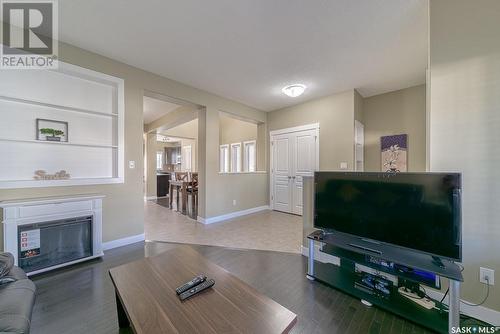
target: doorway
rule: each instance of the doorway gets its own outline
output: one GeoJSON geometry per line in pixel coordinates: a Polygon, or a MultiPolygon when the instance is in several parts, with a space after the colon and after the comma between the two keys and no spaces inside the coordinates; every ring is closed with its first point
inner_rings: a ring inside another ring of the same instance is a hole
{"type": "Polygon", "coordinates": [[[270,189],[271,207],[273,210],[300,215],[303,213],[303,202],[302,198],[303,186],[303,177],[313,176],[315,171],[319,169],[319,123],[272,131],[270,133],[270,189]]]}

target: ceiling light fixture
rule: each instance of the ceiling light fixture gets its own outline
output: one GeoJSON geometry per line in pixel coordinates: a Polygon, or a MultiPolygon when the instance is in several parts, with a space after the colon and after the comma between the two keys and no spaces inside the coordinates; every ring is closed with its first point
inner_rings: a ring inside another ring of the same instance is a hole
{"type": "Polygon", "coordinates": [[[306,88],[307,88],[305,85],[301,84],[294,84],[287,86],[282,89],[282,92],[286,95],[290,97],[297,97],[303,94],[306,88]]]}

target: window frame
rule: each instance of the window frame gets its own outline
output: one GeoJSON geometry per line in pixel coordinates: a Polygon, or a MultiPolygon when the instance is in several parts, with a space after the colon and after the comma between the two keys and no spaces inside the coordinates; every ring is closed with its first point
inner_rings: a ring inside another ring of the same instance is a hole
{"type": "Polygon", "coordinates": [[[229,173],[230,169],[230,151],[229,144],[221,144],[219,148],[219,172],[222,173],[229,173]],[[226,155],[223,159],[222,155],[222,151],[225,150],[226,154],[226,155]],[[224,158],[224,163],[223,161],[224,158]]]}
{"type": "Polygon", "coordinates": [[[242,171],[242,145],[241,141],[236,143],[231,143],[230,146],[230,172],[233,173],[241,173],[242,171]],[[239,157],[233,157],[233,149],[238,147],[239,151],[239,157]],[[235,159],[236,159],[236,166],[234,166],[235,159]]]}
{"type": "Polygon", "coordinates": [[[252,172],[256,172],[257,168],[257,144],[256,140],[250,140],[248,141],[244,141],[243,144],[243,150],[242,148],[243,154],[243,172],[248,172],[246,173],[252,172]],[[253,167],[253,171],[250,167],[249,156],[247,156],[247,148],[249,145],[253,145],[254,149],[253,154],[253,160],[254,164],[253,167]]]}
{"type": "Polygon", "coordinates": [[[164,161],[164,152],[160,151],[156,151],[156,170],[158,170],[163,169],[164,161]],[[160,161],[160,166],[158,166],[158,164],[160,161]]]}

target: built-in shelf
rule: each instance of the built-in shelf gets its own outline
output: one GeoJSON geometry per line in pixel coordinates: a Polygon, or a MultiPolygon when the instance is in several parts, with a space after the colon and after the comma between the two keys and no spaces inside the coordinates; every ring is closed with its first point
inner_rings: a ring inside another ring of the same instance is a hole
{"type": "Polygon", "coordinates": [[[0,100],[16,103],[27,104],[31,105],[36,106],[46,107],[54,109],[67,111],[72,112],[84,113],[97,116],[113,117],[117,117],[118,115],[113,113],[109,113],[96,111],[73,107],[61,105],[52,104],[39,101],[19,98],[0,95],[0,100]]]}
{"type": "Polygon", "coordinates": [[[9,139],[4,138],[0,138],[0,141],[7,142],[13,142],[28,143],[45,144],[49,144],[75,146],[86,147],[107,148],[118,148],[118,146],[116,145],[111,145],[89,144],[78,143],[64,142],[51,141],[31,140],[9,139]]]}
{"type": "Polygon", "coordinates": [[[4,73],[0,85],[0,150],[3,162],[0,166],[0,189],[107,184],[124,183],[124,83],[122,79],[59,61],[59,68],[52,71],[24,71],[20,73],[9,71],[4,73]],[[60,121],[68,124],[65,133],[70,142],[37,140],[37,119],[60,121]],[[43,169],[49,176],[63,170],[71,175],[71,179],[57,180],[34,180],[34,172],[43,169]]]}
{"type": "Polygon", "coordinates": [[[0,189],[19,188],[49,187],[56,186],[67,186],[86,185],[109,184],[123,183],[123,177],[97,177],[95,178],[74,178],[59,180],[37,180],[33,179],[25,180],[16,180],[0,181],[0,189]]]}

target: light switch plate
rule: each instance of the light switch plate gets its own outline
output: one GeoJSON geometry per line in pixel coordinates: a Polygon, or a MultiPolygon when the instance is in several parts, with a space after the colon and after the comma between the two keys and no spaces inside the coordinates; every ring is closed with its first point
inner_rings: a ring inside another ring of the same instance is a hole
{"type": "Polygon", "coordinates": [[[129,167],[130,169],[134,169],[135,167],[135,161],[129,161],[129,167]]]}

